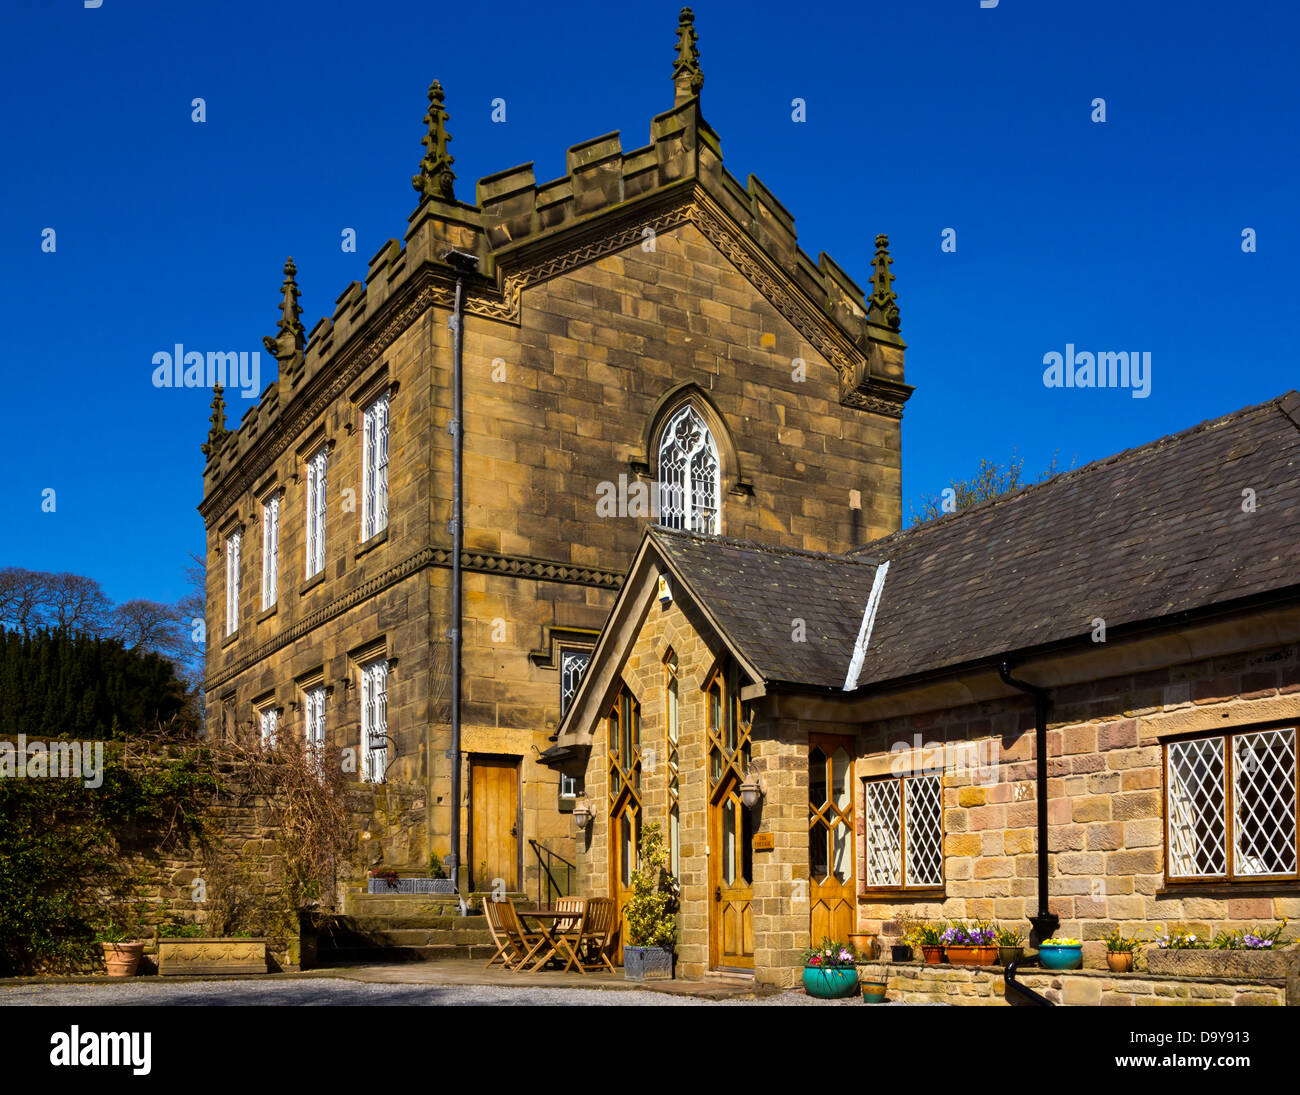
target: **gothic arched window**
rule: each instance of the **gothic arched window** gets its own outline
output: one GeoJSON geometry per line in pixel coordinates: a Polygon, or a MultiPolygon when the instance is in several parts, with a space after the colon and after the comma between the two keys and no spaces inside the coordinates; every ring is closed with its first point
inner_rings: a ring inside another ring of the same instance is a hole
{"type": "Polygon", "coordinates": [[[720,532],[720,500],[721,470],[717,446],[712,435],[700,414],[688,403],[672,414],[662,432],[658,448],[659,522],[666,527],[712,534],[720,532]]]}

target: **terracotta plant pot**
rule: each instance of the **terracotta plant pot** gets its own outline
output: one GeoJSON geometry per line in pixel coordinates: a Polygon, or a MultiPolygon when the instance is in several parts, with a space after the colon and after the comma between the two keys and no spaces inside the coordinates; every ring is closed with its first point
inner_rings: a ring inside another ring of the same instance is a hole
{"type": "Polygon", "coordinates": [[[922,945],[922,951],[925,964],[939,964],[943,962],[944,948],[940,945],[922,945]]]}
{"type": "Polygon", "coordinates": [[[101,944],[108,977],[128,977],[136,975],[143,953],[144,941],[114,943],[106,942],[101,944]]]}
{"type": "Polygon", "coordinates": [[[996,963],[998,948],[993,946],[948,945],[945,950],[948,961],[954,965],[971,966],[990,966],[996,963]]]}
{"type": "Polygon", "coordinates": [[[1109,969],[1113,972],[1131,972],[1133,969],[1135,956],[1134,952],[1107,952],[1107,960],[1109,969]]]}
{"type": "Polygon", "coordinates": [[[869,959],[874,958],[878,955],[877,938],[876,933],[851,933],[848,940],[862,956],[869,959]]]}

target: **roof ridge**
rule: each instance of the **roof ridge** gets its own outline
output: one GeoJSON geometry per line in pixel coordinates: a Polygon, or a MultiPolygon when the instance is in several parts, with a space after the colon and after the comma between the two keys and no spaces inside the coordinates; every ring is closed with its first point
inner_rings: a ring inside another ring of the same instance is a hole
{"type": "Polygon", "coordinates": [[[688,540],[701,543],[718,544],[744,550],[774,555],[791,556],[823,561],[842,562],[866,566],[879,566],[879,560],[863,554],[855,554],[824,552],[786,546],[769,544],[747,539],[706,534],[659,525],[651,525],[647,531],[654,536],[665,536],[671,539],[688,540]]]}
{"type": "Polygon", "coordinates": [[[1078,468],[1068,470],[1041,482],[1030,483],[1013,492],[982,501],[959,511],[913,525],[851,549],[853,553],[879,550],[879,545],[893,544],[916,533],[950,524],[955,520],[991,510],[1000,505],[1017,501],[1030,492],[1039,491],[1067,480],[1073,482],[1087,473],[1144,455],[1166,445],[1170,445],[1224,424],[1274,407],[1300,431],[1300,427],[1281,404],[1294,394],[1300,400],[1300,394],[1293,389],[1263,402],[1247,406],[1178,431],[1100,458],[1078,468]]]}

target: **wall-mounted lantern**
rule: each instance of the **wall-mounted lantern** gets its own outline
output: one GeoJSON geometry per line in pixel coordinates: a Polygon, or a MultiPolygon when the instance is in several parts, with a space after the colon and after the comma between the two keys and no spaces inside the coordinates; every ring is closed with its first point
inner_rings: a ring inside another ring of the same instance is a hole
{"type": "Polygon", "coordinates": [[[739,789],[742,805],[747,809],[751,810],[761,802],[765,795],[765,790],[761,779],[754,769],[750,768],[739,789]]]}
{"type": "Polygon", "coordinates": [[[579,834],[584,833],[589,827],[595,815],[585,799],[577,802],[572,813],[573,822],[579,834]]]}

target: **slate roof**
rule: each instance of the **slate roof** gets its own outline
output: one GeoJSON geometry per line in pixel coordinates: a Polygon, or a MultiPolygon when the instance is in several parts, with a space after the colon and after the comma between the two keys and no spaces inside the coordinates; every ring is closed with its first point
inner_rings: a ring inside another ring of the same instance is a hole
{"type": "Polygon", "coordinates": [[[1294,392],[1101,460],[1007,496],[877,540],[847,555],[819,555],[657,530],[650,534],[733,640],[768,680],[842,687],[878,561],[890,564],[859,680],[860,687],[1054,643],[1090,640],[1094,617],[1106,620],[1107,631],[1249,598],[1300,592],[1300,394],[1294,392]],[[807,619],[807,643],[790,642],[790,618],[807,619]],[[1254,513],[1243,509],[1243,490],[1254,491],[1254,513]]]}
{"type": "Polygon", "coordinates": [[[693,595],[767,680],[791,681],[837,688],[842,687],[877,566],[869,557],[815,553],[656,528],[649,533],[665,557],[688,584],[693,595]],[[794,641],[799,620],[803,641],[794,641]]]}

